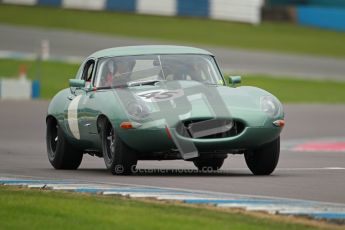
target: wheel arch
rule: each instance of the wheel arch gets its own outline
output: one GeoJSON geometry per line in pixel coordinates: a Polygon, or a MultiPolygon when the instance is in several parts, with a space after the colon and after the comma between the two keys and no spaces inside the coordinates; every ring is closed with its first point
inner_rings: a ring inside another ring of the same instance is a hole
{"type": "Polygon", "coordinates": [[[46,116],[46,123],[47,123],[49,119],[53,119],[54,120],[58,123],[58,119],[53,115],[49,114],[46,116]]]}
{"type": "Polygon", "coordinates": [[[97,128],[97,132],[101,137],[101,129],[103,124],[106,124],[103,122],[109,122],[109,123],[112,127],[113,128],[115,133],[119,138],[122,141],[128,146],[131,146],[131,142],[128,142],[127,138],[126,140],[126,135],[122,135],[124,134],[120,127],[118,125],[117,127],[117,123],[116,119],[115,121],[111,119],[107,116],[104,114],[100,114],[97,118],[96,122],[97,128]]]}
{"type": "Polygon", "coordinates": [[[100,114],[97,118],[96,123],[97,127],[97,131],[99,135],[100,133],[102,124],[107,121],[110,122],[110,120],[106,115],[102,114],[100,114]]]}

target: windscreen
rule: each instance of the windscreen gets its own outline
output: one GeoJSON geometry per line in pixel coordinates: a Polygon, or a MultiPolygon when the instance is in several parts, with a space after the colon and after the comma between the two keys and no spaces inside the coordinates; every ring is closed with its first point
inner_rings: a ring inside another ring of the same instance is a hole
{"type": "Polygon", "coordinates": [[[105,87],[128,86],[138,83],[148,81],[177,81],[181,80],[188,81],[196,81],[208,84],[219,84],[223,86],[224,82],[213,57],[208,55],[176,54],[172,55],[147,55],[129,56],[102,58],[99,62],[95,85],[97,87],[105,87]]]}

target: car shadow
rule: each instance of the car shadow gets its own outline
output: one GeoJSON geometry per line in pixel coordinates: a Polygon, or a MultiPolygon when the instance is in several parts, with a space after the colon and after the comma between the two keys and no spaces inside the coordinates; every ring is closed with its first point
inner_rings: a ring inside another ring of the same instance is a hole
{"type": "MultiPolygon", "coordinates": [[[[125,175],[131,177],[145,176],[154,177],[268,177],[266,176],[257,176],[253,175],[250,171],[240,170],[227,170],[205,171],[201,171],[194,169],[158,169],[152,168],[148,169],[148,168],[143,169],[138,167],[131,175],[125,175]]],[[[77,170],[80,172],[91,173],[94,175],[99,174],[97,175],[104,174],[111,175],[109,171],[105,169],[99,169],[81,168],[77,170]]],[[[283,176],[280,174],[276,173],[269,176],[270,177],[283,176]]]]}

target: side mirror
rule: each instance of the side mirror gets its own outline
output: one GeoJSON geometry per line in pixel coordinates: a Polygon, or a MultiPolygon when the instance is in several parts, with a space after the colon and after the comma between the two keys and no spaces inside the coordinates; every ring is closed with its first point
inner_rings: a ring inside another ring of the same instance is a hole
{"type": "Polygon", "coordinates": [[[229,76],[229,82],[233,88],[234,87],[236,86],[236,84],[240,84],[241,82],[241,76],[229,76]]]}
{"type": "Polygon", "coordinates": [[[69,83],[70,87],[81,88],[85,87],[85,80],[75,79],[69,79],[69,83]]]}

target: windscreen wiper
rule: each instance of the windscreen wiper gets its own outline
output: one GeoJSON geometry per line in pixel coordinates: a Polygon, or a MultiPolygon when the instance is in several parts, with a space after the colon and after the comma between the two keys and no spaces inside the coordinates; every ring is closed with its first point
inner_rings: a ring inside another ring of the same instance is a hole
{"type": "Polygon", "coordinates": [[[155,83],[164,81],[165,80],[161,80],[155,79],[157,80],[153,80],[141,81],[131,82],[127,83],[127,86],[130,87],[144,85],[154,85],[155,83]]]}

